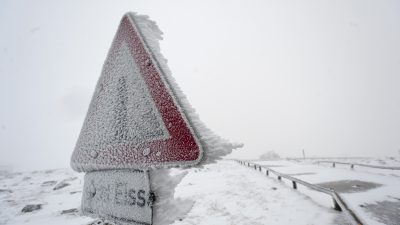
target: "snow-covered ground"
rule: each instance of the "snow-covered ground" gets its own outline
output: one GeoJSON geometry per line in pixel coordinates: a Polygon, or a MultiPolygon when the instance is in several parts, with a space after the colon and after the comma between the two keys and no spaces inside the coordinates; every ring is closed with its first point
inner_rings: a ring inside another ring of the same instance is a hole
{"type": "MultiPolygon", "coordinates": [[[[356,167],[351,170],[349,165],[340,165],[338,163],[334,169],[331,164],[317,164],[315,160],[297,161],[298,162],[281,160],[279,161],[254,161],[254,163],[267,166],[279,172],[290,175],[310,183],[332,188],[340,192],[353,210],[369,225],[386,224],[391,224],[395,225],[400,223],[400,170],[388,170],[360,167],[356,167]]],[[[348,162],[378,165],[395,166],[397,162],[391,158],[386,161],[383,159],[349,159],[345,160],[334,159],[335,161],[348,162]]],[[[304,193],[320,204],[327,205],[332,204],[324,195],[305,189],[299,191],[304,193]]]]}
{"type": "Polygon", "coordinates": [[[84,224],[92,219],[77,216],[77,213],[72,213],[61,215],[61,211],[77,208],[80,203],[82,187],[83,187],[83,174],[76,173],[69,169],[58,169],[56,170],[39,171],[19,173],[10,173],[4,172],[0,174],[0,224],[3,225],[7,224],[11,225],[24,224],[57,224],[61,225],[84,224]],[[31,204],[42,204],[41,209],[33,212],[22,213],[21,211],[25,206],[31,204]],[[63,182],[69,185],[57,190],[53,190],[58,184],[63,182]]]}
{"type": "MultiPolygon", "coordinates": [[[[302,193],[294,191],[289,187],[274,179],[268,179],[263,174],[255,172],[232,161],[220,161],[215,164],[208,165],[201,169],[196,168],[188,169],[189,173],[177,187],[175,197],[194,200],[195,204],[187,216],[180,221],[175,221],[175,225],[246,224],[269,224],[273,225],[300,224],[308,225],[313,224],[346,224],[345,219],[343,215],[329,207],[320,204],[302,193]]],[[[76,173],[68,169],[18,173],[0,173],[0,225],[27,225],[88,224],[92,219],[80,215],[72,209],[79,208],[84,175],[76,173]],[[27,204],[42,204],[41,209],[31,212],[20,212],[27,204]],[[59,182],[69,184],[63,187],[59,182]],[[72,210],[69,212],[63,212],[63,210],[72,210]],[[60,189],[54,190],[57,185],[60,189]]],[[[178,168],[173,171],[179,172],[178,168]]]]}

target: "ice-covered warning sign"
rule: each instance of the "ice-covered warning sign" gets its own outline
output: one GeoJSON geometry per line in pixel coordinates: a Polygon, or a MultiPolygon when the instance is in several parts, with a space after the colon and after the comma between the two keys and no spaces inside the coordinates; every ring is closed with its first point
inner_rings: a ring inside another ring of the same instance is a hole
{"type": "Polygon", "coordinates": [[[99,169],[134,168],[145,168],[151,166],[159,167],[167,165],[171,166],[182,165],[193,165],[198,163],[202,156],[202,146],[197,135],[180,102],[164,73],[157,59],[143,37],[132,14],[126,14],[122,20],[103,68],[102,73],[97,85],[83,126],[72,157],[71,164],[76,171],[90,171],[99,169]]]}
{"type": "Polygon", "coordinates": [[[90,217],[112,220],[114,224],[167,225],[184,217],[190,210],[194,203],[191,199],[174,199],[174,190],[187,172],[172,175],[167,167],[187,165],[202,165],[213,162],[228,154],[235,148],[240,147],[216,135],[203,124],[174,80],[160,51],[158,43],[162,33],[154,22],[147,17],[128,12],[123,17],[105,62],[91,101],[84,123],[71,159],[71,167],[78,172],[86,172],[82,200],[82,212],[90,217]]]}

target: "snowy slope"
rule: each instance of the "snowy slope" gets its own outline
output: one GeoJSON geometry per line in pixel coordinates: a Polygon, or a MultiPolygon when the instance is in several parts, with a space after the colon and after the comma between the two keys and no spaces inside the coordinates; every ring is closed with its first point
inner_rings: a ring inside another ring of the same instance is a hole
{"type": "MultiPolygon", "coordinates": [[[[174,225],[204,224],[278,224],[344,224],[344,219],[342,215],[330,208],[319,205],[301,193],[295,192],[275,180],[266,178],[262,174],[254,172],[231,161],[221,161],[215,164],[208,165],[203,168],[196,168],[188,169],[189,173],[177,187],[175,195],[183,199],[190,199],[195,201],[194,206],[187,216],[180,221],[175,221],[174,225]]],[[[62,211],[79,207],[83,182],[82,175],[66,169],[21,173],[1,173],[0,179],[0,225],[13,225],[78,224],[87,224],[94,219],[78,215],[76,212],[62,214],[62,211]],[[22,208],[28,204],[43,204],[41,209],[33,212],[21,213],[22,208]],[[70,184],[58,190],[52,189],[62,181],[70,184]]],[[[173,169],[173,173],[181,173],[180,169],[173,169]]]]}
{"type": "Polygon", "coordinates": [[[0,191],[0,225],[11,224],[15,225],[24,224],[57,224],[61,225],[80,224],[85,224],[91,220],[85,217],[80,217],[75,213],[61,215],[62,210],[66,210],[76,208],[80,205],[81,194],[83,183],[83,174],[76,173],[69,169],[56,169],[58,170],[39,171],[20,173],[4,173],[0,174],[0,189],[4,191],[0,191]],[[21,211],[27,204],[42,204],[42,209],[28,213],[22,213],[21,211]],[[52,190],[62,181],[70,185],[57,190],[52,190]]]}

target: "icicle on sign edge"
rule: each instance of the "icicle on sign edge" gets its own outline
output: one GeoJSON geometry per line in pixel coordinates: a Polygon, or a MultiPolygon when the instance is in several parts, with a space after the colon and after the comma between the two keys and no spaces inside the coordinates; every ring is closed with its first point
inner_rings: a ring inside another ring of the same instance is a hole
{"type": "MultiPolygon", "coordinates": [[[[183,108],[181,106],[179,99],[170,84],[156,56],[147,43],[135,20],[135,15],[132,13],[126,13],[122,18],[105,63],[109,60],[110,55],[116,47],[124,42],[128,44],[133,60],[137,63],[142,77],[144,79],[153,101],[156,106],[169,133],[170,138],[166,140],[158,140],[141,143],[135,146],[130,145],[110,146],[105,146],[103,149],[82,147],[80,142],[84,127],[83,127],[71,159],[71,167],[78,172],[86,172],[105,169],[141,169],[151,167],[163,167],[192,166],[200,163],[203,157],[203,148],[200,140],[183,108]],[[147,149],[153,149],[147,156],[142,153],[147,149]]],[[[83,126],[86,124],[96,93],[95,93],[92,98],[88,112],[83,126]]]]}

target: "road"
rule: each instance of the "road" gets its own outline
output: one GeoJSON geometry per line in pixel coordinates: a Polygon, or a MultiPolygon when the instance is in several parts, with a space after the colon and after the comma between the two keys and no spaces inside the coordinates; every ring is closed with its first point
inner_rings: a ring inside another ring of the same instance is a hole
{"type": "MultiPolygon", "coordinates": [[[[269,167],[281,173],[287,174],[310,183],[333,189],[341,194],[352,209],[366,224],[373,225],[378,225],[382,224],[391,225],[400,225],[400,171],[365,168],[360,168],[350,169],[349,165],[336,165],[334,169],[331,164],[322,164],[287,161],[252,161],[255,163],[269,167]]],[[[323,194],[308,190],[308,188],[300,187],[299,191],[305,193],[318,203],[327,206],[332,205],[330,198],[323,194]]]]}

